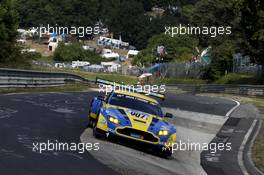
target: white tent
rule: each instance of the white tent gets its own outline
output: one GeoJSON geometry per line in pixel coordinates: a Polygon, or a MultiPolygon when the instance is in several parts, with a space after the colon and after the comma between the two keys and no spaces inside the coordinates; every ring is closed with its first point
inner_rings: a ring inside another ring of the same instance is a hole
{"type": "Polygon", "coordinates": [[[152,76],[152,74],[150,73],[144,73],[138,77],[140,78],[140,79],[152,76]]]}
{"type": "Polygon", "coordinates": [[[102,57],[107,59],[114,58],[119,58],[119,54],[117,53],[105,53],[107,54],[102,54],[102,57]]]}
{"type": "Polygon", "coordinates": [[[129,50],[126,57],[128,59],[131,55],[134,56],[138,55],[139,51],[137,50],[129,50]]]}
{"type": "Polygon", "coordinates": [[[72,61],[72,66],[71,64],[72,68],[76,68],[90,65],[90,63],[86,61],[82,61],[76,60],[78,61],[72,61]]]}

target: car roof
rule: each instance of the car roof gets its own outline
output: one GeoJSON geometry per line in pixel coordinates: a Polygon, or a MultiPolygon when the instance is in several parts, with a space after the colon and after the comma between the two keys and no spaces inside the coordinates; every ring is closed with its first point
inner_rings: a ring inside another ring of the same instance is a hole
{"type": "Polygon", "coordinates": [[[114,91],[114,93],[118,94],[127,95],[143,99],[153,103],[159,104],[157,100],[146,95],[138,93],[125,91],[114,91]]]}

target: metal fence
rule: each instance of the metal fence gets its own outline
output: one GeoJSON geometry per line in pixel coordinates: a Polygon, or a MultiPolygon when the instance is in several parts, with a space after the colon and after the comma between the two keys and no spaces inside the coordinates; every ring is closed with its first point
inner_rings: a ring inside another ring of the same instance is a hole
{"type": "Polygon", "coordinates": [[[174,91],[179,90],[194,94],[199,93],[221,93],[232,94],[249,96],[264,97],[264,85],[217,85],[213,84],[209,85],[190,85],[182,84],[179,84],[175,85],[167,85],[166,88],[167,91],[174,91]]]}
{"type": "Polygon", "coordinates": [[[260,76],[262,75],[263,67],[260,65],[254,65],[250,66],[234,66],[233,68],[233,72],[236,73],[250,74],[254,74],[255,75],[260,76]]]}
{"type": "Polygon", "coordinates": [[[174,78],[198,78],[200,77],[202,72],[201,71],[204,66],[204,65],[200,63],[191,62],[187,62],[185,63],[163,63],[159,65],[161,66],[157,68],[149,71],[152,72],[155,76],[155,73],[159,73],[160,75],[160,76],[169,78],[173,77],[174,78]]]}

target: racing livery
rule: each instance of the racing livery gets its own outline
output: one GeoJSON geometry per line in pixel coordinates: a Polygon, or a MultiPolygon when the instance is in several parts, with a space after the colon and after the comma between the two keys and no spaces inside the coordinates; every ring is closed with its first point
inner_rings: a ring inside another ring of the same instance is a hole
{"type": "MultiPolygon", "coordinates": [[[[168,113],[164,115],[159,104],[157,100],[146,95],[135,92],[119,91],[112,91],[108,96],[104,97],[99,96],[94,98],[91,103],[89,114],[89,125],[93,127],[94,136],[99,137],[107,137],[105,138],[117,137],[126,141],[135,143],[141,146],[143,145],[152,150],[159,151],[162,155],[169,156],[171,155],[170,146],[172,143],[176,142],[176,127],[169,123],[165,121],[165,117],[171,118],[173,115],[168,113]]],[[[159,94],[155,97],[164,97],[159,94]]],[[[155,93],[152,93],[152,96],[155,96],[155,93]]]]}

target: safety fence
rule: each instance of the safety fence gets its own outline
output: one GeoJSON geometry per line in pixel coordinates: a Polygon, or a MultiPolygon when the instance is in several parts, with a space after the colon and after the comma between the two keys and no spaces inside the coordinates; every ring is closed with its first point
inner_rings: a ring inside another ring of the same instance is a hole
{"type": "Polygon", "coordinates": [[[181,84],[177,84],[175,85],[167,85],[166,88],[167,91],[172,91],[179,90],[194,94],[199,93],[221,93],[232,94],[249,96],[253,96],[264,97],[264,85],[218,85],[214,84],[202,85],[191,85],[181,84]]]}

